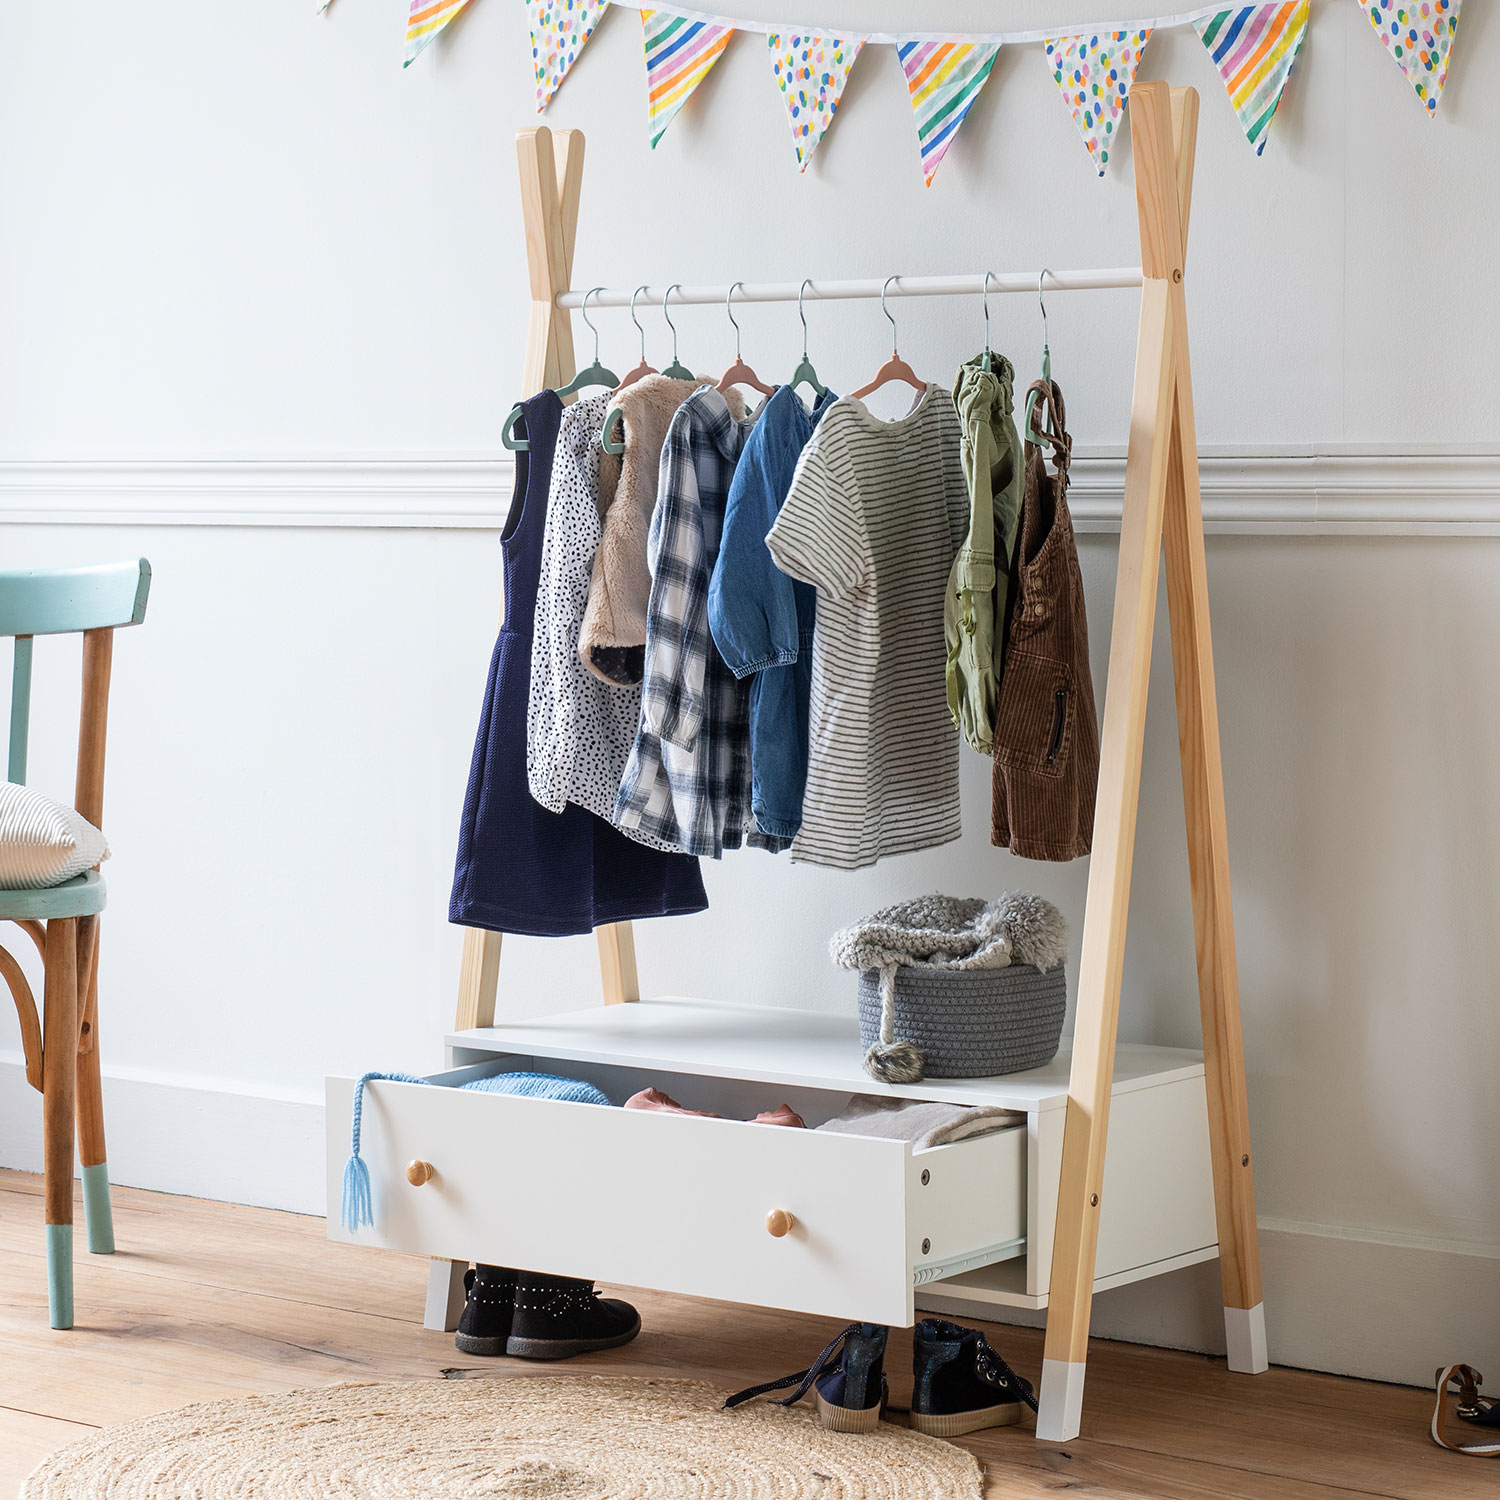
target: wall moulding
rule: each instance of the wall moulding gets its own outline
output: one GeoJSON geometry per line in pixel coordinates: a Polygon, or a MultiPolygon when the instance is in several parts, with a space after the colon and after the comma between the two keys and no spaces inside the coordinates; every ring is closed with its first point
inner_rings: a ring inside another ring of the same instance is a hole
{"type": "MultiPolygon", "coordinates": [[[[509,456],[276,459],[44,460],[0,462],[0,522],[19,524],[318,527],[497,530],[508,507],[513,473],[509,456]]],[[[1468,453],[1205,449],[1200,463],[1207,528],[1217,534],[1500,536],[1500,450],[1468,453]]],[[[1075,456],[1070,501],[1081,531],[1106,532],[1118,529],[1124,462],[1117,452],[1080,449],[1075,456]]]]}

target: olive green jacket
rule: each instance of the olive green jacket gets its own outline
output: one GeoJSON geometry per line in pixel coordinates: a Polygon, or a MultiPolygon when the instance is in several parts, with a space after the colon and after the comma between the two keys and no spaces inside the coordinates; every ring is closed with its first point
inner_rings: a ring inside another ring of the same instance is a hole
{"type": "Polygon", "coordinates": [[[1013,366],[1001,356],[991,355],[991,370],[983,369],[983,355],[961,366],[953,390],[962,430],[962,461],[971,497],[970,527],[951,570],[944,614],[947,649],[946,684],[949,709],[966,742],[979,752],[990,753],[1000,686],[1009,581],[1021,503],[1023,469],[1021,444],[1013,418],[1013,366]]]}

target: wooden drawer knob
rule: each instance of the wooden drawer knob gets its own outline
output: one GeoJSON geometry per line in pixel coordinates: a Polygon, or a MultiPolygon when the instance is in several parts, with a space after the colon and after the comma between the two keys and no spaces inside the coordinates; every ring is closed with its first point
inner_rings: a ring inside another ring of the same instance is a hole
{"type": "Polygon", "coordinates": [[[416,1187],[420,1187],[430,1181],[435,1175],[435,1169],[431,1163],[418,1159],[414,1159],[406,1165],[405,1174],[410,1184],[416,1187]]]}
{"type": "Polygon", "coordinates": [[[794,1215],[784,1209],[773,1209],[766,1215],[766,1229],[771,1236],[779,1238],[787,1235],[795,1225],[796,1221],[794,1215]]]}

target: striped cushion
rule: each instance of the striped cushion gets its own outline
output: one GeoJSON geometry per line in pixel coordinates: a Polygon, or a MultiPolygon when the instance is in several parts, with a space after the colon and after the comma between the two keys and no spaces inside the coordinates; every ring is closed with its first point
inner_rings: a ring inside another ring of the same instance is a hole
{"type": "Polygon", "coordinates": [[[0,783],[0,889],[44,888],[59,885],[91,869],[110,854],[104,834],[73,810],[21,784],[0,783]]]}

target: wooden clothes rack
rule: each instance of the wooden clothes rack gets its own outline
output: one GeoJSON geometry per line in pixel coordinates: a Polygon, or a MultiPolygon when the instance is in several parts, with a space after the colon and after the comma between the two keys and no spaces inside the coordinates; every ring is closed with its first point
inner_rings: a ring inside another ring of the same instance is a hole
{"type": "MultiPolygon", "coordinates": [[[[1111,1101],[1159,561],[1164,546],[1195,935],[1214,1198],[1230,1369],[1255,1374],[1267,1367],[1209,610],[1185,301],[1185,253],[1193,182],[1198,103],[1195,90],[1137,83],[1130,98],[1141,253],[1140,270],[1050,274],[1049,291],[1140,285],[1141,307],[1097,796],[1052,1259],[1037,1437],[1065,1441],[1079,1432],[1111,1101]]],[[[521,131],[517,145],[532,306],[522,387],[528,394],[565,384],[575,369],[570,317],[583,295],[570,289],[584,150],[581,132],[521,131]]],[[[501,946],[500,934],[470,928],[465,937],[456,1022],[459,1032],[493,1025],[501,946]]],[[[640,998],[631,927],[622,922],[597,933],[606,1004],[640,998]]],[[[889,295],[978,294],[984,277],[903,280],[889,295]]],[[[808,299],[879,296],[880,281],[808,284],[808,299]]],[[[741,286],[739,301],[795,301],[796,284],[741,286]]],[[[678,303],[723,302],[725,287],[688,287],[673,293],[678,303]]],[[[990,292],[1034,290],[1037,276],[989,276],[990,292]]],[[[594,294],[595,306],[627,305],[628,290],[594,294]]]]}

